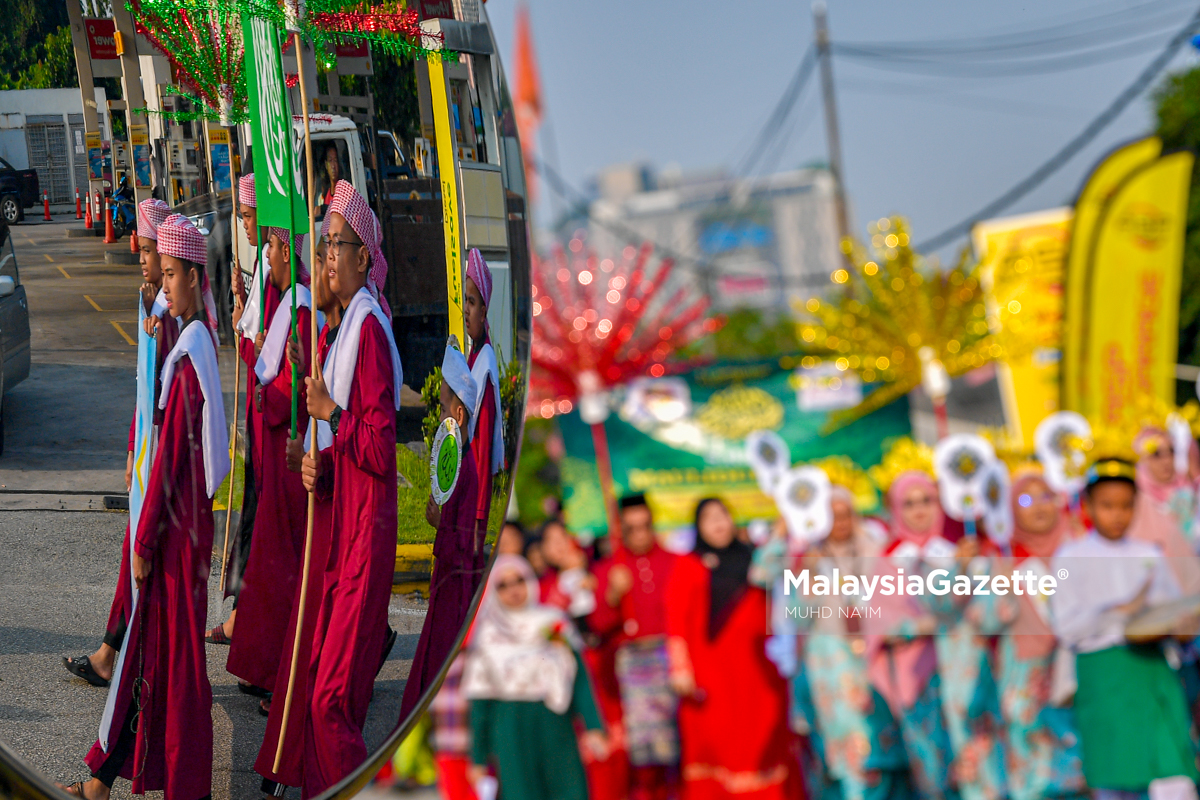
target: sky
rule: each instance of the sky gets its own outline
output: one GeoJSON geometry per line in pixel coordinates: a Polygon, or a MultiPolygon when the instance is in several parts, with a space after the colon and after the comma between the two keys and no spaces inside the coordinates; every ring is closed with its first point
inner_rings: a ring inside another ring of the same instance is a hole
{"type": "MultiPolygon", "coordinates": [[[[938,41],[1024,32],[1132,11],[1146,27],[1120,58],[1041,75],[1002,76],[971,74],[971,67],[953,67],[951,76],[931,76],[834,56],[833,70],[852,229],[863,237],[867,221],[895,213],[908,217],[918,242],[962,220],[1008,190],[1076,135],[1136,77],[1200,7],[1200,0],[1055,0],[1048,2],[1014,0],[828,0],[829,31],[834,43],[938,41]]],[[[527,0],[542,83],[545,120],[540,141],[542,155],[574,186],[583,188],[602,167],[639,160],[659,169],[674,164],[686,171],[733,167],[748,150],[791,79],[814,35],[809,0],[656,0],[618,4],[569,0],[527,0]]],[[[1146,92],[1048,181],[1001,215],[1027,212],[1070,203],[1093,164],[1115,145],[1153,130],[1152,104],[1146,92]]],[[[783,133],[775,165],[788,169],[828,158],[819,86],[814,74],[783,133]]],[[[511,71],[516,0],[491,0],[485,5],[506,67],[511,71]]],[[[1168,66],[1167,73],[1200,63],[1197,51],[1187,44],[1168,66]]]]}

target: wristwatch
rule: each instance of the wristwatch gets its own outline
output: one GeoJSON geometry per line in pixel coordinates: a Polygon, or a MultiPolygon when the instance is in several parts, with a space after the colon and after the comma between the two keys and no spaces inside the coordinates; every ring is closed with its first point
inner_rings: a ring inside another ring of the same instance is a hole
{"type": "Polygon", "coordinates": [[[329,422],[329,426],[332,434],[336,435],[339,423],[343,410],[340,406],[335,406],[334,410],[330,413],[329,422]]]}

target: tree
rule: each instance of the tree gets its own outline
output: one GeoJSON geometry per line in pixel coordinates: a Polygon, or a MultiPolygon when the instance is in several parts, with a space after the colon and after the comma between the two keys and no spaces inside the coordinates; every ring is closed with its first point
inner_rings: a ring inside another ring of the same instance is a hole
{"type": "MultiPolygon", "coordinates": [[[[1157,121],[1157,133],[1163,139],[1164,151],[1187,149],[1200,154],[1200,66],[1185,72],[1170,75],[1156,90],[1153,97],[1157,121]]],[[[1179,324],[1179,363],[1200,364],[1200,170],[1192,174],[1183,262],[1179,324]]]]}
{"type": "MultiPolygon", "coordinates": [[[[0,89],[18,88],[17,82],[26,71],[47,57],[46,41],[49,36],[66,28],[69,22],[65,0],[0,0],[0,19],[4,19],[4,33],[0,37],[0,89]]],[[[68,31],[67,39],[68,45],[70,39],[68,31]]]]}
{"type": "Polygon", "coordinates": [[[78,76],[70,30],[64,26],[48,36],[43,44],[36,47],[40,52],[39,59],[13,78],[11,88],[24,89],[77,88],[78,84],[78,76]]]}

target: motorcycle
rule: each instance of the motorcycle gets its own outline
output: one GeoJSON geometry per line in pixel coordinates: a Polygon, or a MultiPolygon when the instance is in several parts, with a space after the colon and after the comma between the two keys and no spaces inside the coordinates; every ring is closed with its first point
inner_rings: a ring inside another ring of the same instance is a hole
{"type": "Polygon", "coordinates": [[[110,208],[115,236],[119,239],[125,238],[130,231],[136,230],[136,210],[133,193],[129,187],[127,177],[122,177],[118,189],[110,198],[110,208]]]}

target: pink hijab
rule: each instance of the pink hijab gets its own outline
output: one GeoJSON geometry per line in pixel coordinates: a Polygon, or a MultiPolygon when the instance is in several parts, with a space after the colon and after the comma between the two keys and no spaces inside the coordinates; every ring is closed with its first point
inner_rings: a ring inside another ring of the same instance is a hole
{"type": "MultiPolygon", "coordinates": [[[[871,601],[880,614],[870,615],[863,621],[867,649],[868,675],[873,685],[885,699],[895,714],[913,706],[936,670],[936,652],[931,636],[919,637],[900,644],[886,645],[885,638],[893,632],[898,624],[925,616],[926,612],[914,596],[893,594],[889,596],[877,594],[871,601]]],[[[888,547],[889,554],[901,542],[911,542],[921,547],[934,536],[941,533],[944,517],[939,504],[933,521],[926,531],[915,531],[904,524],[901,513],[904,496],[913,488],[925,486],[936,499],[937,491],[936,483],[925,472],[911,471],[898,476],[888,491],[887,500],[891,516],[892,543],[888,547]]],[[[876,558],[874,575],[900,577],[898,564],[890,557],[876,558]]]]}
{"type": "MultiPolygon", "coordinates": [[[[1012,507],[1014,526],[1012,540],[1014,565],[1028,558],[1039,558],[1047,568],[1050,559],[1059,546],[1073,536],[1071,520],[1064,508],[1065,498],[1058,496],[1058,520],[1050,531],[1039,534],[1022,528],[1017,520],[1019,496],[1038,483],[1048,487],[1042,475],[1036,472],[1026,472],[1012,482],[1010,503],[1012,507]]],[[[1038,612],[1029,596],[1023,595],[1017,602],[1017,616],[1006,632],[1016,638],[1015,642],[1018,659],[1026,660],[1049,657],[1055,650],[1056,642],[1053,632],[1038,612]]],[[[997,572],[1003,573],[1012,569],[1004,564],[997,572]]]]}
{"type": "MultiPolygon", "coordinates": [[[[1171,482],[1160,483],[1152,475],[1141,457],[1136,467],[1138,495],[1133,521],[1129,532],[1130,538],[1151,543],[1159,547],[1167,558],[1184,595],[1200,594],[1200,558],[1196,555],[1167,504],[1175,491],[1190,485],[1186,477],[1176,474],[1171,482]]],[[[1135,448],[1140,454],[1148,440],[1156,437],[1171,442],[1168,433],[1159,427],[1146,427],[1135,440],[1135,448]]]]}

